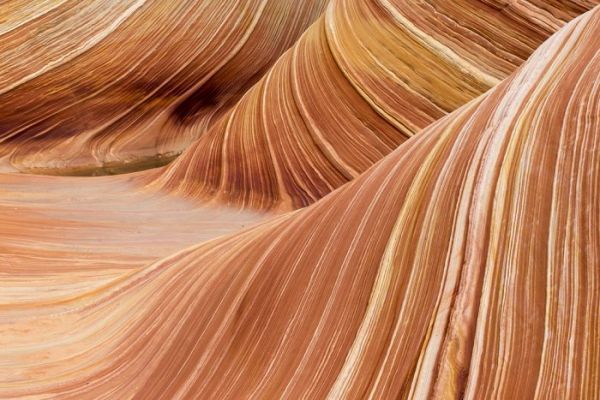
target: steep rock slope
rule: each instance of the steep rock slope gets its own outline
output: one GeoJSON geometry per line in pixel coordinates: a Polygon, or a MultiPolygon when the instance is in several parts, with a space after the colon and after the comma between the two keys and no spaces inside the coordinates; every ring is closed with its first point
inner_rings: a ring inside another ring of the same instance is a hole
{"type": "Polygon", "coordinates": [[[517,67],[549,36],[567,21],[592,7],[598,1],[545,1],[409,0],[333,0],[325,14],[301,39],[229,113],[156,179],[154,185],[194,198],[210,198],[244,207],[296,209],[312,203],[358,175],[421,129],[497,84],[517,67]]]}

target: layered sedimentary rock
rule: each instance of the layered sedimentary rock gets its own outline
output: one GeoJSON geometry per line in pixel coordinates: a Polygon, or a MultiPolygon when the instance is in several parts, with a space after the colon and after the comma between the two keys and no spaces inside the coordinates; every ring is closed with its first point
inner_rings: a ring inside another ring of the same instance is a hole
{"type": "Polygon", "coordinates": [[[323,11],[327,0],[186,1],[132,0],[123,1],[91,0],[24,1],[10,0],[0,5],[0,148],[0,170],[69,174],[101,174],[148,168],[169,161],[200,135],[248,89],[323,11]]]}
{"type": "Polygon", "coordinates": [[[461,1],[363,0],[332,0],[323,17],[310,28],[299,41],[239,103],[156,180],[156,185],[193,198],[209,198],[243,207],[293,209],[307,205],[354,178],[421,129],[497,84],[517,67],[549,36],[567,21],[592,7],[597,1],[461,1]]]}
{"type": "MultiPolygon", "coordinates": [[[[130,272],[185,247],[230,232],[273,215],[269,212],[301,207],[314,202],[366,169],[408,136],[395,121],[416,119],[412,106],[431,101],[455,107],[491,84],[462,82],[466,76],[502,76],[521,62],[544,37],[578,12],[590,7],[590,3],[569,1],[555,5],[530,2],[500,6],[496,3],[463,1],[450,7],[445,3],[385,3],[357,0],[332,3],[326,14],[231,111],[171,168],[112,178],[88,179],[0,175],[0,254],[3,270],[17,274],[6,287],[10,293],[35,281],[39,288],[50,282],[67,282],[70,276],[119,279],[130,272]],[[463,21],[459,28],[453,25],[452,17],[463,21]],[[455,65],[447,62],[450,47],[455,65]],[[460,69],[470,60],[471,70],[460,69]],[[448,33],[458,31],[461,41],[448,33]],[[454,73],[455,80],[442,84],[454,73]],[[411,91],[422,95],[405,97],[411,91]]],[[[44,155],[55,165],[71,165],[71,155],[83,156],[89,149],[77,134],[63,142],[57,154],[46,135],[38,135],[44,155]]],[[[273,43],[252,40],[256,27],[232,63],[215,74],[228,77],[232,66],[258,62],[244,50],[253,43],[262,47],[256,58],[272,51],[273,43]]],[[[279,31],[263,33],[287,38],[287,30],[297,31],[298,25],[284,26],[267,1],[256,26],[278,27],[279,31]]],[[[190,79],[181,99],[172,99],[178,104],[191,98],[188,108],[208,97],[204,84],[190,79]],[[197,98],[188,94],[199,89],[197,98]]],[[[35,14],[21,14],[20,20],[37,22],[54,14],[63,16],[66,9],[58,3],[43,3],[35,14]]],[[[21,88],[21,99],[38,90],[56,91],[56,96],[66,96],[62,86],[42,86],[37,79],[21,88]]],[[[43,119],[50,103],[44,101],[23,115],[2,109],[11,118],[26,120],[38,114],[43,119]]],[[[115,81],[98,94],[97,106],[107,110],[114,108],[103,103],[124,81],[115,81]]],[[[186,44],[169,44],[176,47],[157,61],[157,67],[177,64],[171,58],[186,44]]],[[[11,142],[21,154],[37,154],[30,139],[11,142]]],[[[254,3],[235,6],[226,2],[221,6],[237,15],[254,3]]],[[[129,132],[139,138],[172,132],[168,130],[129,132]]],[[[78,112],[88,97],[77,99],[67,113],[78,112]]],[[[146,79],[156,70],[145,68],[135,73],[146,79]]],[[[17,36],[17,26],[8,24],[3,32],[17,36]]],[[[96,123],[84,113],[77,123],[90,124],[96,123]]],[[[200,113],[195,122],[219,119],[200,113]]],[[[199,17],[217,5],[205,3],[199,17]]],[[[134,151],[145,151],[135,139],[131,144],[134,151]]],[[[17,3],[14,13],[32,9],[17,3]]],[[[159,18],[151,29],[166,29],[159,18]]],[[[286,2],[277,2],[281,10],[291,10],[286,2]]],[[[166,115],[173,110],[161,99],[166,115]]],[[[302,26],[304,13],[294,17],[302,26]]],[[[175,3],[161,5],[167,12],[175,3]]],[[[219,50],[214,49],[215,58],[222,60],[219,50]]],[[[149,13],[157,3],[147,3],[149,13]]],[[[225,34],[230,30],[226,25],[219,32],[225,34]]],[[[227,87],[225,80],[214,87],[227,87]]],[[[197,32],[191,28],[180,35],[197,32]]]]}
{"type": "MultiPolygon", "coordinates": [[[[180,251],[104,285],[89,288],[70,298],[38,300],[37,288],[21,289],[20,304],[0,304],[0,397],[51,396],[66,398],[339,398],[594,398],[600,388],[600,171],[600,7],[565,26],[547,42],[509,79],[425,129],[349,184],[307,208],[272,219],[260,225],[180,251]]],[[[241,157],[228,157],[227,168],[234,168],[241,157]]]]}

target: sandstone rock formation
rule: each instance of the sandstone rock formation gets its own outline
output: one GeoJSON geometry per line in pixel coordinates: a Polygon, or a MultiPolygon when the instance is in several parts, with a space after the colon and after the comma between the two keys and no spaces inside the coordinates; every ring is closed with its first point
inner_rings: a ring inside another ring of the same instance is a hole
{"type": "Polygon", "coordinates": [[[323,11],[327,0],[253,0],[247,1],[131,0],[123,1],[99,0],[21,1],[11,0],[0,5],[0,17],[8,21],[0,30],[0,168],[51,174],[103,174],[148,168],[169,161],[200,135],[247,90],[323,11]]]}
{"type": "MultiPolygon", "coordinates": [[[[600,391],[600,6],[591,1],[453,1],[332,0],[324,13],[252,88],[238,86],[239,103],[215,105],[207,115],[190,116],[200,138],[169,166],[125,175],[101,177],[44,176],[10,172],[0,174],[0,398],[131,398],[148,399],[343,398],[594,399],[600,391]]],[[[81,135],[72,134],[49,146],[37,151],[35,135],[2,142],[14,168],[32,159],[61,174],[87,157],[81,135]]],[[[14,18],[0,28],[5,36],[69,3],[42,1],[34,11],[12,0],[14,18]]],[[[299,32],[318,8],[316,0],[297,17],[285,7],[273,13],[267,27],[287,16],[298,24],[280,30],[299,32]]],[[[21,119],[44,117],[47,103],[35,104],[34,89],[65,94],[63,88],[51,84],[22,92],[31,108],[21,119]]],[[[207,8],[236,12],[260,2],[202,2],[207,8]]],[[[133,153],[141,131],[124,129],[115,139],[129,137],[133,153]]],[[[168,129],[151,134],[172,136],[174,144],[187,134],[168,129]]],[[[262,42],[271,58],[285,45],[262,42]]],[[[20,116],[3,110],[0,125],[20,116]]],[[[172,5],[152,3],[162,16],[172,5]]],[[[198,12],[188,1],[174,3],[198,12]]],[[[191,77],[188,88],[203,87],[191,77]]],[[[134,2],[113,2],[115,8],[134,2]]],[[[202,93],[190,106],[206,99],[202,93]]],[[[264,1],[264,7],[284,4],[264,1]]],[[[147,29],[167,29],[159,23],[147,29]]]]}
{"type": "Polygon", "coordinates": [[[509,2],[499,1],[336,0],[331,2],[323,17],[308,30],[294,47],[284,55],[264,78],[248,92],[236,107],[180,157],[158,180],[159,185],[193,198],[219,197],[218,201],[254,208],[298,208],[309,204],[356,177],[415,133],[497,84],[517,67],[547,38],[568,20],[590,8],[593,2],[563,1],[558,3],[530,1],[509,2]]]}

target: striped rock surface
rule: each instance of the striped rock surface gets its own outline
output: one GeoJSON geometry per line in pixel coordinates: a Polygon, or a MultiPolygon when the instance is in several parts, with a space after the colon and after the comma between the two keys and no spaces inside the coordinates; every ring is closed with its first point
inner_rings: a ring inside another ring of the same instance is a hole
{"type": "Polygon", "coordinates": [[[598,1],[548,1],[402,0],[332,0],[325,13],[238,104],[153,182],[157,186],[193,198],[209,198],[243,207],[293,209],[308,205],[357,176],[418,131],[497,84],[517,67],[548,37],[567,21],[591,8],[598,1]]]}
{"type": "Polygon", "coordinates": [[[128,276],[62,299],[40,299],[35,287],[21,293],[18,304],[0,304],[0,397],[122,398],[416,398],[594,398],[600,391],[600,117],[600,6],[567,25],[538,49],[522,68],[485,95],[477,98],[415,135],[357,179],[309,207],[276,218],[236,234],[201,243],[131,272],[128,276]]]}
{"type": "MultiPolygon", "coordinates": [[[[106,178],[69,178],[0,174],[0,267],[11,277],[0,283],[0,291],[18,297],[30,287],[47,288],[47,298],[69,297],[91,285],[121,279],[132,271],[193,244],[229,233],[283,211],[311,204],[379,160],[407,136],[386,115],[414,117],[408,102],[422,104],[426,91],[447,103],[447,96],[462,95],[465,76],[502,76],[522,61],[542,39],[580,11],[590,7],[590,3],[567,1],[556,5],[532,2],[504,4],[464,1],[448,8],[446,3],[380,3],[369,0],[332,3],[326,13],[247,96],[171,168],[106,178]],[[461,41],[451,41],[443,36],[450,31],[451,17],[462,18],[461,41]],[[444,52],[452,46],[455,61],[471,59],[471,72],[450,65],[444,52]],[[448,84],[439,83],[445,68],[463,77],[448,84]],[[432,46],[427,57],[409,58],[410,54],[432,46]],[[404,97],[409,89],[416,92],[419,87],[421,102],[404,97]],[[486,20],[494,20],[501,29],[479,27],[486,20]],[[469,56],[469,42],[480,50],[476,59],[469,56]],[[360,40],[350,38],[353,25],[360,40]],[[386,102],[371,100],[384,93],[386,102]],[[412,60],[418,68],[409,68],[406,60],[412,60]],[[71,280],[62,294],[58,287],[71,280]],[[373,29],[387,28],[374,36],[373,29]],[[421,16],[420,31],[414,30],[421,16]],[[385,70],[397,79],[386,78],[385,70]],[[422,86],[427,80],[438,84],[422,86]]],[[[68,153],[86,151],[69,138],[64,152],[54,155],[53,162],[70,162],[68,153]]],[[[482,84],[450,105],[454,108],[488,86],[482,84]]],[[[38,18],[52,14],[40,6],[38,18]]],[[[20,143],[19,148],[28,153],[28,143],[20,143]]],[[[279,26],[275,18],[263,23],[279,26]]],[[[31,10],[16,4],[15,11],[31,10]]],[[[268,3],[262,15],[270,15],[268,3]]],[[[102,95],[111,94],[109,87],[102,95]]],[[[282,30],[297,28],[282,26],[282,30]]]]}
{"type": "Polygon", "coordinates": [[[323,11],[327,0],[204,0],[200,1],[178,0],[40,0],[36,1],[8,0],[0,3],[0,170],[71,174],[103,174],[142,169],[168,162],[198,137],[249,88],[323,11]]]}

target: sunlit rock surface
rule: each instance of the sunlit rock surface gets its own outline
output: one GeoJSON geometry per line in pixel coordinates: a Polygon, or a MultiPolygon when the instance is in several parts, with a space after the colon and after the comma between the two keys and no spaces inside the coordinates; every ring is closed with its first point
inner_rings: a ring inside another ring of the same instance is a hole
{"type": "Polygon", "coordinates": [[[354,178],[421,129],[496,85],[526,59],[534,49],[568,20],[592,7],[596,2],[563,1],[559,3],[530,1],[448,1],[332,0],[322,18],[311,27],[291,50],[285,54],[261,81],[247,93],[237,106],[195,143],[158,178],[156,184],[193,198],[214,198],[244,207],[265,208],[298,208],[309,204],[354,178]]]}
{"type": "MultiPolygon", "coordinates": [[[[207,10],[245,16],[270,15],[264,35],[282,40],[262,40],[257,58],[240,62],[265,64],[244,84],[234,87],[228,100],[194,114],[210,95],[190,96],[206,75],[190,76],[171,99],[135,116],[130,128],[84,136],[80,130],[52,139],[44,134],[3,135],[5,170],[0,176],[0,398],[146,399],[345,398],[480,398],[594,399],[600,390],[600,9],[594,1],[434,1],[342,0],[325,2],[141,2],[139,7],[163,15],[177,5],[205,19],[207,10]],[[163,136],[182,147],[199,138],[170,166],[117,176],[97,177],[39,176],[31,172],[59,174],[120,173],[132,168],[121,161],[159,147],[163,136]],[[171,106],[190,99],[181,130],[170,130],[171,106]],[[107,152],[90,156],[90,143],[106,143],[107,152]],[[147,128],[168,114],[158,130],[147,128]],[[311,19],[316,21],[292,46],[311,19]],[[119,164],[109,164],[109,152],[119,164]]],[[[109,22],[93,19],[118,7],[133,7],[134,2],[95,2],[41,1],[33,8],[21,0],[0,4],[0,46],[11,45],[5,38],[21,30],[58,10],[87,14],[91,21],[56,33],[61,39],[84,40],[74,32],[80,28],[103,30],[109,22]]],[[[0,111],[0,128],[15,121],[44,124],[54,102],[39,97],[38,90],[64,97],[69,90],[44,75],[0,95],[0,104],[22,104],[0,111]]],[[[11,74],[37,71],[35,45],[13,55],[11,74]]],[[[132,29],[132,35],[191,22],[156,18],[132,29]]],[[[95,124],[81,104],[69,110],[78,124],[95,124]]],[[[113,112],[112,90],[107,89],[94,106],[113,112]]],[[[37,51],[65,56],[70,50],[57,44],[37,51]]],[[[239,70],[217,85],[247,79],[239,70]]],[[[148,50],[123,39],[117,49],[148,50]]],[[[177,51],[156,64],[177,65],[177,51]]],[[[84,79],[87,70],[74,68],[71,80],[84,79]]],[[[215,47],[213,56],[222,62],[229,53],[215,47]]],[[[232,19],[214,32],[234,32],[232,19]]],[[[154,75],[148,70],[137,71],[147,80],[154,75]]]]}

